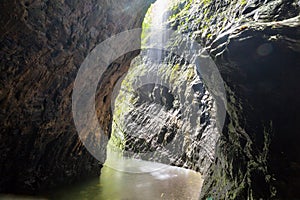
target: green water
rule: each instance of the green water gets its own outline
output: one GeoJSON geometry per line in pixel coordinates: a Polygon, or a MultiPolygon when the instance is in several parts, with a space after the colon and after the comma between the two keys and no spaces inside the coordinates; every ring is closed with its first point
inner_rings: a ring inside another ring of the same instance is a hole
{"type": "MultiPolygon", "coordinates": [[[[160,164],[158,164],[160,169],[151,172],[141,173],[136,173],[119,171],[106,166],[102,167],[100,179],[96,179],[76,185],[58,192],[54,192],[47,198],[52,199],[63,199],[81,200],[85,199],[90,200],[145,200],[168,199],[184,200],[185,199],[198,199],[202,182],[201,175],[193,171],[175,167],[164,167],[160,164]]],[[[138,165],[140,169],[142,164],[139,161],[138,165]]],[[[147,170],[148,172],[149,167],[147,162],[147,170]]],[[[155,167],[157,164],[151,164],[155,167]]]]}
{"type": "Polygon", "coordinates": [[[175,167],[171,167],[160,164],[134,160],[130,160],[130,165],[136,167],[140,170],[149,171],[145,173],[136,173],[119,171],[106,166],[102,167],[100,178],[93,179],[74,185],[70,185],[54,191],[49,191],[48,194],[40,198],[26,197],[18,197],[10,195],[0,196],[0,199],[44,199],[67,200],[142,200],[173,199],[177,200],[198,199],[202,182],[201,175],[193,171],[175,167]],[[151,172],[151,168],[156,170],[151,172]]]}

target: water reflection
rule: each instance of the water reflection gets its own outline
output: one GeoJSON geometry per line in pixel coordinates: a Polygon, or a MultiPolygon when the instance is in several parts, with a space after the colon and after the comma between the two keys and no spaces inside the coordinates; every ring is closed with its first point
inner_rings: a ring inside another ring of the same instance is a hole
{"type": "Polygon", "coordinates": [[[100,183],[102,187],[102,195],[103,199],[123,199],[138,200],[142,199],[146,200],[161,199],[198,199],[202,182],[201,175],[193,171],[175,167],[168,167],[149,173],[139,173],[137,174],[118,171],[108,167],[104,167],[102,170],[102,174],[100,179],[100,183]]]}
{"type": "MultiPolygon", "coordinates": [[[[167,166],[155,171],[144,173],[134,173],[119,171],[109,167],[104,166],[101,171],[100,179],[96,178],[91,180],[82,182],[76,185],[70,185],[57,190],[50,191],[42,197],[31,197],[7,195],[0,195],[0,199],[12,199],[16,200],[23,199],[46,199],[65,200],[69,199],[76,200],[155,200],[159,199],[170,200],[198,200],[202,183],[201,175],[193,171],[180,168],[167,166]]],[[[146,168],[150,162],[142,161],[130,160],[132,166],[135,161],[141,170],[143,163],[146,168]]],[[[161,164],[151,163],[152,167],[159,168],[155,165],[161,166],[161,164]]]]}
{"type": "MultiPolygon", "coordinates": [[[[66,200],[64,199],[80,200],[142,200],[140,199],[147,200],[161,199],[170,200],[193,200],[199,198],[200,190],[202,183],[201,175],[193,171],[180,168],[167,166],[161,169],[147,173],[130,173],[122,171],[118,171],[109,167],[104,166],[101,171],[100,179],[94,179],[77,185],[73,185],[67,188],[63,188],[59,191],[55,191],[48,195],[49,200],[50,199],[66,200]]],[[[139,168],[141,168],[142,163],[149,165],[150,162],[138,161],[139,168]]],[[[156,163],[152,163],[152,165],[156,165],[156,163]]],[[[134,160],[130,162],[133,164],[134,160]]]]}

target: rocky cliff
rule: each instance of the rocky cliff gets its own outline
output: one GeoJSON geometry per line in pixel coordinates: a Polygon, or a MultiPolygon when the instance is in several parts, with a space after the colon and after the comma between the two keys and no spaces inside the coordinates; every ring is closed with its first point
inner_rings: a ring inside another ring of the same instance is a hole
{"type": "MultiPolygon", "coordinates": [[[[100,172],[100,163],[90,155],[79,140],[73,121],[71,109],[73,104],[71,98],[74,80],[77,72],[86,55],[99,43],[113,35],[122,31],[140,27],[145,13],[151,1],[142,0],[136,1],[93,0],[83,1],[63,0],[45,1],[35,0],[9,1],[5,0],[1,2],[0,8],[1,12],[0,31],[1,64],[0,83],[0,149],[1,153],[0,160],[0,192],[30,192],[80,180],[90,176],[97,176],[100,172]]],[[[109,92],[118,78],[127,71],[128,63],[138,52],[132,52],[125,55],[116,62],[112,64],[99,86],[97,99],[100,123],[108,136],[111,122],[109,92]]]]}
{"type": "MultiPolygon", "coordinates": [[[[206,126],[213,124],[213,99],[210,94],[205,95],[205,85],[200,86],[197,90],[190,90],[202,81],[197,79],[201,76],[189,71],[185,61],[180,60],[176,62],[176,56],[164,56],[162,60],[168,64],[158,67],[146,61],[140,61],[132,66],[121,87],[121,91],[118,98],[114,117],[113,134],[114,143],[124,150],[134,155],[161,149],[177,139],[180,129],[185,128],[185,133],[192,132],[195,127],[198,131],[188,140],[183,139],[182,153],[178,158],[172,156],[172,152],[165,150],[161,157],[153,154],[160,161],[201,171],[206,176],[202,192],[202,198],[225,199],[282,199],[299,198],[299,174],[300,168],[299,151],[299,117],[297,113],[300,101],[298,84],[300,53],[299,39],[300,29],[300,3],[296,1],[271,0],[267,1],[244,1],[184,0],[179,2],[169,10],[170,17],[168,23],[170,28],[180,33],[187,34],[207,50],[217,65],[225,84],[227,99],[227,113],[224,126],[218,136],[212,126],[206,126]],[[139,89],[131,85],[139,83],[153,72],[159,73],[162,81],[173,87],[164,88],[161,84],[149,84],[139,89]],[[188,119],[181,119],[182,114],[191,110],[187,105],[179,101],[178,93],[184,94],[185,99],[194,98],[196,93],[200,94],[198,100],[185,103],[204,112],[200,112],[188,119]],[[215,147],[215,138],[219,139],[215,147]],[[210,139],[202,138],[203,135],[210,139]],[[157,115],[161,116],[158,120],[157,115]],[[203,105],[198,103],[202,101],[203,105]]],[[[171,45],[179,46],[182,42],[176,39],[171,45]]]]}
{"type": "Polygon", "coordinates": [[[281,199],[300,198],[297,189],[300,183],[296,180],[299,175],[299,148],[297,142],[299,138],[297,133],[299,129],[297,111],[299,107],[299,88],[296,82],[299,71],[299,5],[297,1],[234,1],[228,2],[204,1],[199,4],[191,4],[191,8],[178,14],[188,21],[185,25],[181,26],[179,21],[179,30],[195,32],[193,37],[205,45],[217,64],[226,85],[228,105],[226,122],[219,142],[217,146],[216,159],[205,182],[202,195],[207,197],[211,196],[218,199],[228,198],[233,199],[266,199],[277,198],[281,199]]]}

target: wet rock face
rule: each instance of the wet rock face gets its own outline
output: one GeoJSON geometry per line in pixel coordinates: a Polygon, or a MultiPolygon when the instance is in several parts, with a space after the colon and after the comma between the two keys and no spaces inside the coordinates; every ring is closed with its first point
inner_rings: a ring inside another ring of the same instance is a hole
{"type": "MultiPolygon", "coordinates": [[[[0,8],[1,12],[0,31],[1,60],[0,87],[0,149],[1,153],[0,162],[0,192],[28,192],[46,188],[63,183],[70,183],[91,176],[98,176],[101,165],[86,150],[79,140],[72,120],[71,99],[73,83],[78,69],[85,57],[97,44],[118,32],[134,28],[140,27],[150,1],[118,1],[104,0],[75,1],[71,0],[59,1],[41,1],[37,0],[19,1],[5,1],[1,2],[0,8]]],[[[109,90],[120,76],[127,71],[128,63],[138,52],[133,52],[125,55],[117,62],[113,63],[100,84],[97,98],[99,114],[99,121],[108,135],[111,121],[110,108],[110,94],[109,90]]]]}
{"type": "MultiPolygon", "coordinates": [[[[300,198],[299,188],[300,164],[299,156],[300,150],[298,143],[299,117],[297,113],[300,105],[299,87],[298,78],[300,74],[300,44],[299,40],[300,30],[300,6],[298,1],[283,1],[279,0],[261,1],[223,1],[205,0],[188,1],[182,0],[171,10],[170,27],[180,32],[188,34],[206,48],[216,63],[225,83],[227,96],[227,114],[224,127],[221,133],[212,162],[204,162],[199,159],[203,155],[192,148],[184,149],[185,155],[172,164],[188,167],[207,174],[202,191],[202,198],[225,199],[279,199],[300,198]],[[209,165],[209,170],[201,171],[201,167],[205,164],[209,165]],[[186,155],[192,155],[188,159],[186,155]],[[200,163],[200,168],[196,167],[200,163]]],[[[149,137],[128,137],[124,144],[122,140],[114,139],[122,148],[138,152],[146,151],[168,141],[168,136],[173,134],[172,139],[176,138],[178,126],[180,119],[176,113],[173,98],[176,99],[176,95],[172,97],[172,109],[168,109],[170,104],[165,101],[157,101],[155,94],[156,90],[160,90],[159,96],[167,99],[168,93],[164,93],[159,87],[149,86],[147,94],[136,91],[128,91],[137,95],[122,97],[130,99],[133,106],[123,110],[129,114],[122,118],[118,118],[116,129],[126,127],[141,127],[141,130],[154,122],[138,113],[151,112],[151,102],[155,102],[165,106],[165,112],[177,119],[175,126],[166,115],[162,121],[167,124],[149,137]],[[133,124],[130,117],[139,122],[133,124]],[[139,99],[143,99],[142,103],[139,99]]],[[[186,80],[184,74],[189,68],[182,68],[174,86],[181,87],[180,80],[186,80]]],[[[192,83],[184,83],[187,87],[185,98],[191,96],[187,88],[193,85],[192,83]]],[[[139,77],[143,76],[143,68],[135,74],[139,77]]],[[[163,155],[168,158],[172,158],[171,153],[167,152],[163,155]]],[[[197,146],[201,146],[200,139],[195,137],[197,146]]],[[[213,142],[209,141],[207,146],[212,147],[213,142]]],[[[211,117],[203,121],[209,122],[211,117]]],[[[124,130],[123,135],[129,135],[124,130]]],[[[169,67],[164,67],[167,72],[169,67]]],[[[172,94],[176,93],[171,89],[172,94]]],[[[177,45],[178,41],[173,42],[177,45]]],[[[174,65],[171,69],[175,69],[174,65]]]]}
{"type": "Polygon", "coordinates": [[[123,155],[182,167],[195,170],[206,174],[209,167],[214,159],[214,153],[216,144],[219,134],[216,123],[216,107],[215,102],[197,73],[195,65],[188,63],[181,57],[153,50],[145,50],[132,63],[127,75],[123,81],[118,96],[115,101],[112,131],[111,145],[123,149],[123,155]],[[153,54],[161,54],[163,62],[159,64],[153,54]]]}
{"type": "Polygon", "coordinates": [[[215,161],[205,181],[202,191],[202,197],[212,197],[218,199],[278,199],[299,198],[299,181],[300,161],[298,155],[300,151],[298,143],[299,118],[297,112],[299,108],[299,86],[297,79],[299,75],[299,55],[300,51],[299,44],[300,21],[299,14],[300,10],[298,1],[232,1],[228,2],[210,1],[197,1],[193,3],[182,1],[180,6],[188,9],[177,8],[178,14],[173,19],[173,26],[183,32],[187,32],[200,43],[206,47],[217,64],[226,85],[228,105],[226,121],[217,148],[215,161]]]}

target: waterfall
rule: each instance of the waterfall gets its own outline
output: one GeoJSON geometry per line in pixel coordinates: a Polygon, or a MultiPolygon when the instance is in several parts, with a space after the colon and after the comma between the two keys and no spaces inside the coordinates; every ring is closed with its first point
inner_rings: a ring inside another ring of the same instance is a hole
{"type": "MultiPolygon", "coordinates": [[[[200,45],[186,34],[182,34],[178,31],[172,31],[168,28],[170,24],[168,15],[172,6],[170,1],[159,0],[150,9],[144,20],[144,29],[142,35],[142,50],[140,55],[133,60],[127,74],[122,81],[121,87],[115,100],[112,130],[112,138],[110,144],[114,145],[117,151],[108,150],[107,163],[120,170],[130,170],[127,165],[128,158],[185,167],[205,174],[208,168],[214,159],[215,146],[219,136],[216,112],[216,102],[211,92],[216,91],[214,94],[220,95],[224,94],[220,89],[223,83],[213,61],[200,45]],[[126,159],[124,166],[120,160],[126,159]]],[[[218,118],[226,116],[221,114],[218,118]]]]}
{"type": "MultiPolygon", "coordinates": [[[[166,40],[167,39],[164,31],[163,31],[166,27],[164,26],[166,21],[167,21],[168,16],[166,12],[170,5],[170,0],[159,0],[154,4],[153,3],[152,8],[150,8],[150,12],[148,16],[151,20],[150,24],[149,25],[148,30],[144,30],[149,37],[149,39],[145,42],[146,46],[146,48],[149,47],[156,45],[163,44],[166,40]]],[[[153,61],[161,61],[162,57],[161,51],[154,51],[148,50],[147,53],[147,57],[151,59],[153,61]]]]}
{"type": "MultiPolygon", "coordinates": [[[[148,27],[143,29],[143,34],[145,35],[144,42],[142,45],[142,50],[141,57],[142,55],[142,60],[146,59],[157,64],[158,65],[154,65],[151,63],[143,63],[149,65],[150,65],[157,66],[156,70],[151,71],[158,71],[158,67],[159,63],[163,60],[161,50],[154,50],[148,47],[156,46],[160,46],[166,41],[167,37],[164,33],[165,28],[164,23],[168,18],[166,12],[170,5],[171,0],[158,0],[151,6],[147,13],[145,21],[148,19],[149,21],[143,23],[147,23],[148,27]]],[[[130,156],[124,156],[124,152],[120,150],[120,146],[116,146],[110,141],[107,148],[107,159],[105,165],[116,170],[134,173],[140,173],[149,172],[168,167],[167,165],[157,163],[149,162],[138,159],[133,158],[130,156]]],[[[116,132],[111,133],[120,139],[120,140],[124,140],[123,130],[114,122],[116,132]]],[[[151,74],[149,82],[152,82],[156,84],[159,82],[157,74],[151,74]]],[[[131,67],[136,64],[133,63],[131,67]]],[[[151,117],[155,117],[153,114],[151,117]]],[[[127,106],[130,107],[130,105],[127,106]]]]}

